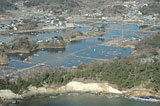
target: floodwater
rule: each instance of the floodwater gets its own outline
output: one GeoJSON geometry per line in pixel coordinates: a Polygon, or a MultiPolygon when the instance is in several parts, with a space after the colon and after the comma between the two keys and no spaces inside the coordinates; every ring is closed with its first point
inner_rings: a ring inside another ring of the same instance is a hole
{"type": "MultiPolygon", "coordinates": [[[[118,56],[131,56],[132,54],[131,49],[129,48],[114,47],[108,46],[109,47],[105,46],[98,45],[106,41],[108,41],[115,38],[122,37],[122,36],[126,38],[140,37],[144,36],[143,37],[151,36],[150,35],[144,34],[134,34],[132,33],[141,29],[139,27],[135,25],[131,25],[119,24],[112,23],[110,24],[103,25],[107,28],[112,28],[114,29],[110,31],[103,35],[106,38],[104,39],[91,38],[84,40],[72,42],[67,45],[66,49],[53,49],[43,50],[33,53],[32,54],[32,58],[28,61],[32,63],[27,63],[20,61],[24,59],[21,58],[12,56],[10,58],[11,62],[9,65],[10,67],[14,67],[18,69],[21,68],[25,68],[30,67],[38,63],[46,63],[51,66],[65,66],[70,67],[79,65],[81,63],[88,63],[88,62],[104,60],[113,59],[118,56]]],[[[64,34],[74,31],[72,32],[83,31],[88,31],[92,29],[91,27],[77,27],[79,28],[68,29],[55,32],[52,32],[40,33],[35,36],[29,36],[30,39],[37,40],[46,40],[50,38],[52,38],[56,36],[60,36],[63,34],[64,34]]],[[[11,39],[10,37],[8,38],[0,35],[0,38],[7,39],[11,39]]],[[[98,27],[102,26],[100,25],[96,26],[98,27]]],[[[12,39],[15,37],[14,35],[12,39]]]]}

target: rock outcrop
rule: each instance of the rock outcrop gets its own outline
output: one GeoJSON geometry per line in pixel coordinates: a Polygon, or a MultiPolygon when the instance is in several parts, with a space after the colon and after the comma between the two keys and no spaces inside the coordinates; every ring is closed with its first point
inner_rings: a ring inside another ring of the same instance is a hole
{"type": "Polygon", "coordinates": [[[156,96],[152,94],[150,90],[146,89],[138,88],[133,88],[135,89],[130,89],[123,92],[123,93],[128,95],[129,96],[137,97],[142,96],[156,96]]]}
{"type": "Polygon", "coordinates": [[[14,93],[10,90],[0,90],[0,98],[5,99],[22,99],[22,96],[14,93]]]}
{"type": "Polygon", "coordinates": [[[59,88],[43,87],[39,87],[39,88],[32,86],[28,87],[28,90],[23,92],[23,94],[22,95],[18,95],[9,90],[0,90],[0,98],[9,99],[21,99],[25,97],[27,97],[39,95],[44,95],[55,94],[72,93],[78,92],[79,93],[87,93],[85,92],[94,93],[107,93],[122,94],[122,92],[114,88],[107,83],[85,83],[74,81],[73,81],[69,83],[64,86],[59,87],[59,88]]]}
{"type": "Polygon", "coordinates": [[[79,92],[83,93],[87,92],[94,93],[110,93],[121,94],[122,92],[108,85],[110,84],[106,83],[83,83],[75,81],[73,81],[69,83],[68,84],[57,89],[57,93],[61,93],[74,92],[79,92]]]}
{"type": "Polygon", "coordinates": [[[52,94],[56,93],[56,90],[54,88],[50,88],[40,87],[38,88],[33,86],[29,86],[31,87],[28,87],[28,91],[27,91],[23,93],[23,97],[27,97],[39,95],[46,95],[44,94],[48,95],[46,94],[52,94]]]}
{"type": "Polygon", "coordinates": [[[57,94],[74,93],[91,93],[95,94],[99,93],[110,94],[123,94],[127,96],[133,96],[137,97],[142,96],[152,96],[152,92],[151,94],[150,91],[146,89],[133,89],[122,91],[117,90],[119,89],[114,88],[107,83],[84,83],[75,81],[71,81],[73,82],[70,82],[64,86],[58,87],[59,88],[45,87],[40,87],[38,88],[33,86],[29,86],[27,91],[25,91],[20,95],[16,94],[9,90],[0,90],[0,98],[5,99],[21,99],[27,97],[35,96],[40,95],[52,95],[57,94]]]}
{"type": "Polygon", "coordinates": [[[35,96],[36,95],[52,94],[56,94],[71,93],[76,93],[74,92],[83,93],[89,92],[92,93],[107,93],[122,94],[122,92],[114,88],[107,83],[85,83],[74,81],[73,81],[69,83],[64,86],[62,86],[56,89],[57,88],[50,88],[42,87],[38,88],[33,86],[28,87],[28,91],[27,91],[23,93],[23,97],[35,96]]]}

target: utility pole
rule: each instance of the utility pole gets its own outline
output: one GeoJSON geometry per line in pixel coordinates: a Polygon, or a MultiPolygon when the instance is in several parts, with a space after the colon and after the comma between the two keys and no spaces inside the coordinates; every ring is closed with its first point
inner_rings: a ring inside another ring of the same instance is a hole
{"type": "Polygon", "coordinates": [[[121,36],[123,40],[124,37],[124,27],[122,22],[122,35],[121,36]]]}

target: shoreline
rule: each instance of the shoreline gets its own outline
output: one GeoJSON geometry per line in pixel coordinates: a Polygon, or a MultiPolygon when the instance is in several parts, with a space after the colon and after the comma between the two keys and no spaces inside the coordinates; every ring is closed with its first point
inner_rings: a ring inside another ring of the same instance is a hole
{"type": "Polygon", "coordinates": [[[87,97],[85,96],[90,97],[101,97],[107,99],[119,99],[128,100],[126,101],[131,100],[137,102],[151,103],[160,104],[160,99],[145,99],[145,100],[140,98],[134,97],[126,97],[119,95],[113,95],[107,94],[109,95],[105,94],[107,95],[103,94],[99,94],[85,93],[81,94],[83,93],[70,93],[66,94],[60,95],[53,96],[55,95],[43,95],[30,98],[24,99],[26,100],[19,101],[15,104],[13,105],[17,105],[21,104],[20,105],[25,103],[31,100],[39,100],[37,101],[41,100],[46,99],[56,100],[60,98],[75,97],[87,97]]]}
{"type": "Polygon", "coordinates": [[[89,93],[84,93],[72,92],[74,93],[70,93],[55,95],[50,95],[52,94],[48,95],[38,95],[30,97],[26,97],[26,98],[19,100],[21,99],[15,100],[11,100],[8,102],[9,101],[2,103],[4,104],[0,104],[0,106],[3,105],[1,106],[6,106],[10,105],[15,104],[15,105],[20,103],[29,101],[33,99],[46,98],[50,99],[54,99],[58,97],[67,96],[82,96],[80,95],[85,96],[85,95],[88,96],[103,96],[109,98],[123,98],[125,99],[138,101],[145,102],[156,103],[160,103],[160,97],[159,99],[155,99],[149,98],[151,99],[145,99],[138,97],[131,96],[129,97],[120,95],[110,94],[105,94],[101,93],[97,94],[89,93]]]}
{"type": "MultiPolygon", "coordinates": [[[[148,90],[144,89],[143,90],[139,89],[139,91],[135,91],[130,89],[128,90],[123,91],[119,91],[119,90],[114,88],[107,83],[85,83],[74,81],[72,81],[66,84],[66,85],[54,88],[50,87],[39,87],[39,88],[32,86],[28,87],[28,90],[23,92],[21,95],[15,94],[13,92],[8,93],[9,91],[7,92],[6,90],[7,95],[5,99],[4,97],[2,100],[2,95],[0,95],[3,104],[14,104],[25,101],[28,101],[33,98],[46,97],[52,98],[56,98],[57,96],[74,95],[87,95],[85,94],[94,95],[104,96],[113,97],[123,97],[129,99],[141,100],[148,101],[156,101],[160,102],[160,96],[151,93],[150,94],[148,90]],[[140,97],[150,97],[146,99],[140,97]],[[137,95],[134,95],[134,93],[137,93],[137,95]],[[13,95],[11,96],[9,98],[9,95],[13,95]],[[90,87],[90,88],[87,87],[91,86],[90,87]],[[154,98],[149,98],[152,97],[154,98]],[[107,89],[108,87],[108,91],[107,89]],[[148,95],[147,93],[148,91],[148,95]],[[8,100],[7,98],[8,96],[8,100]],[[80,87],[82,88],[79,88],[80,87]],[[154,99],[155,98],[157,99],[154,99]]],[[[2,90],[0,90],[1,91],[0,93],[2,93],[2,90]]],[[[5,97],[6,93],[4,96],[5,97]]],[[[138,90],[138,88],[136,89],[138,90]]]]}

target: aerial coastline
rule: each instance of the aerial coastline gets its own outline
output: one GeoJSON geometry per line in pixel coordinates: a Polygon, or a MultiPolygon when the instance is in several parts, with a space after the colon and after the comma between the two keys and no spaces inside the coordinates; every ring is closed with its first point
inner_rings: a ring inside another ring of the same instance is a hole
{"type": "MultiPolygon", "coordinates": [[[[95,2],[89,3],[69,0],[69,1],[61,4],[67,4],[64,7],[56,0],[56,7],[60,6],[58,10],[44,6],[48,3],[39,1],[38,3],[30,1],[13,1],[7,0],[6,3],[12,3],[10,8],[4,7],[0,8],[0,75],[0,106],[3,104],[14,104],[29,98],[39,96],[55,97],[61,95],[65,95],[77,93],[80,94],[88,94],[111,96],[117,95],[121,97],[136,99],[152,100],[159,101],[160,99],[160,73],[159,75],[160,65],[160,11],[155,8],[155,7],[160,5],[159,1],[153,0],[154,1],[143,0],[143,2],[138,1],[115,1],[111,2],[107,0],[99,3],[95,2]],[[149,15],[146,11],[147,9],[150,14],[149,15]]],[[[53,4],[54,0],[50,3],[53,4]]]]}

